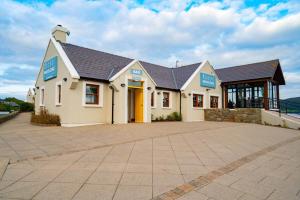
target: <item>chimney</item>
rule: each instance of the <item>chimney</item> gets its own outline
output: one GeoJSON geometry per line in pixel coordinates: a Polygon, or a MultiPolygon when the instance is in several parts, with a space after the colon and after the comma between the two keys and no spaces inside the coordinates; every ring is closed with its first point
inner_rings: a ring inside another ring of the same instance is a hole
{"type": "Polygon", "coordinates": [[[180,61],[178,60],[176,60],[175,68],[181,67],[180,66],[180,61]]]}
{"type": "Polygon", "coordinates": [[[59,25],[55,26],[52,30],[52,36],[58,41],[65,43],[66,41],[67,36],[69,36],[70,32],[69,30],[61,25],[59,25]]]}

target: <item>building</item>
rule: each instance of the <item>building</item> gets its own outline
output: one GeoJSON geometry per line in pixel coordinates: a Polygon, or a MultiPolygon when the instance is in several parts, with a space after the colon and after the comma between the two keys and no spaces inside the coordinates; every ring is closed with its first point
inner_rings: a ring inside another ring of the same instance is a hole
{"type": "Polygon", "coordinates": [[[180,113],[183,121],[200,121],[204,120],[204,108],[221,108],[225,106],[224,99],[225,95],[224,90],[225,86],[218,77],[222,77],[222,71],[216,72],[209,62],[205,61],[189,65],[174,68],[170,68],[146,62],[107,53],[67,43],[66,39],[70,32],[65,28],[59,25],[52,30],[52,36],[49,41],[37,79],[36,86],[35,110],[37,114],[41,109],[46,108],[50,113],[54,113],[60,115],[62,126],[71,126],[95,124],[108,123],[118,124],[132,122],[149,122],[153,119],[169,115],[174,112],[180,113]]]}
{"type": "Polygon", "coordinates": [[[31,88],[29,88],[29,89],[26,96],[26,102],[30,103],[34,103],[34,90],[33,92],[31,88]]]}

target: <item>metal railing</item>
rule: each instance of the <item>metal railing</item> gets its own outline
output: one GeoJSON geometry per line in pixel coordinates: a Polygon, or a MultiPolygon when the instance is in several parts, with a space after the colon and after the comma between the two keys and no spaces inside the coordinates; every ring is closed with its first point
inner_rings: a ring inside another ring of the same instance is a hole
{"type": "Polygon", "coordinates": [[[280,117],[282,113],[287,114],[296,113],[300,113],[300,103],[292,102],[291,101],[272,98],[256,97],[258,98],[246,99],[242,99],[235,104],[229,102],[228,105],[229,108],[263,108],[274,111],[279,113],[280,117]]]}

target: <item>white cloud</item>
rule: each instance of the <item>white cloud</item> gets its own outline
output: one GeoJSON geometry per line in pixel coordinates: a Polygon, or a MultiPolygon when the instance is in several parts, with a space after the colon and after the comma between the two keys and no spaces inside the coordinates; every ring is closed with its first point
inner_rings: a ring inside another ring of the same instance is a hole
{"type": "Polygon", "coordinates": [[[300,72],[285,72],[284,74],[285,78],[288,83],[296,83],[300,84],[300,72]]]}

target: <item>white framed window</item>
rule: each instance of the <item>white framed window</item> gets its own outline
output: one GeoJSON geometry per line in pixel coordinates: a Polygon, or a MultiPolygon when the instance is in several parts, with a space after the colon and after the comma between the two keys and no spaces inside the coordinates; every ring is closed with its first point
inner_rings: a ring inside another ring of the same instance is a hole
{"type": "Polygon", "coordinates": [[[58,106],[62,105],[62,82],[60,81],[61,82],[56,82],[55,97],[55,102],[56,106],[58,106]]]}
{"type": "Polygon", "coordinates": [[[161,93],[162,97],[162,108],[170,108],[172,107],[172,103],[171,92],[166,91],[162,91],[161,93]]]}
{"type": "Polygon", "coordinates": [[[151,91],[151,108],[156,108],[156,94],[157,96],[155,89],[152,93],[151,91]]]}
{"type": "Polygon", "coordinates": [[[83,90],[82,101],[82,105],[86,107],[103,107],[103,97],[104,93],[103,88],[103,84],[96,82],[83,82],[83,90]]]}
{"type": "Polygon", "coordinates": [[[45,88],[46,87],[42,86],[40,88],[40,106],[45,106],[45,88]]]}

